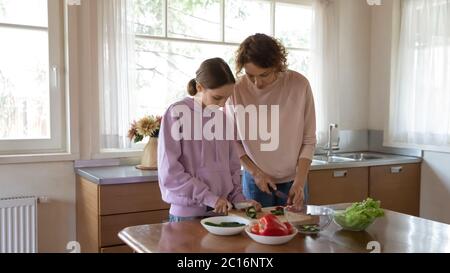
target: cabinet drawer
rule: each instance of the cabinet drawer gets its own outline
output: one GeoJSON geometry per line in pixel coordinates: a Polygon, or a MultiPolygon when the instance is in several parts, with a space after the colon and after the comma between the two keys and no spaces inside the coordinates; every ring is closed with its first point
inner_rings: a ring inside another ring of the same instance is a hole
{"type": "Polygon", "coordinates": [[[135,213],[117,215],[105,216],[101,216],[100,221],[100,246],[103,247],[118,245],[123,244],[123,243],[118,236],[118,233],[126,227],[142,225],[149,224],[154,224],[161,223],[168,220],[169,216],[169,210],[161,210],[159,211],[155,211],[135,213]]]}
{"type": "Polygon", "coordinates": [[[325,170],[317,171],[311,171],[308,177],[309,199],[309,204],[314,205],[322,205],[342,203],[357,202],[364,200],[368,197],[368,192],[369,168],[350,168],[348,169],[325,170]]]}
{"type": "Polygon", "coordinates": [[[420,199],[420,164],[404,164],[402,165],[382,166],[370,168],[370,180],[369,193],[370,197],[381,201],[381,207],[398,212],[417,216],[419,215],[420,199]]]}
{"type": "Polygon", "coordinates": [[[115,185],[104,185],[100,187],[99,192],[100,215],[108,215],[126,213],[168,209],[169,205],[162,201],[161,194],[158,183],[156,181],[151,183],[139,183],[115,185]]]}
{"type": "Polygon", "coordinates": [[[129,247],[125,245],[121,245],[123,246],[119,246],[111,247],[101,248],[100,252],[103,253],[134,253],[134,251],[129,247]]]}

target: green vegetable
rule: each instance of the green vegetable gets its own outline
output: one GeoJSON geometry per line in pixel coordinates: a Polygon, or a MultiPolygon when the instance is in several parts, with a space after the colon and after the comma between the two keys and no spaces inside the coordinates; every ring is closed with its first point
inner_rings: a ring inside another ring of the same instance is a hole
{"type": "Polygon", "coordinates": [[[210,222],[205,222],[205,225],[217,227],[241,227],[246,225],[238,222],[222,222],[219,224],[214,223],[210,222]]]}
{"type": "Polygon", "coordinates": [[[320,230],[319,225],[302,225],[300,226],[299,227],[299,231],[304,232],[309,232],[313,233],[320,232],[320,230]]]}
{"type": "Polygon", "coordinates": [[[274,215],[281,216],[279,215],[284,215],[284,211],[277,210],[273,210],[270,212],[274,215]]]}
{"type": "Polygon", "coordinates": [[[257,212],[255,207],[253,206],[249,207],[246,210],[246,215],[251,218],[254,219],[258,218],[257,217],[257,212]]]}
{"type": "Polygon", "coordinates": [[[334,218],[336,222],[344,228],[350,230],[361,231],[367,228],[376,218],[384,216],[384,211],[380,207],[380,201],[375,201],[369,197],[368,199],[362,202],[355,203],[344,211],[342,212],[335,213],[334,218]]]}
{"type": "Polygon", "coordinates": [[[282,207],[276,207],[276,209],[271,211],[271,214],[275,215],[280,216],[284,215],[284,208],[282,207]]]}

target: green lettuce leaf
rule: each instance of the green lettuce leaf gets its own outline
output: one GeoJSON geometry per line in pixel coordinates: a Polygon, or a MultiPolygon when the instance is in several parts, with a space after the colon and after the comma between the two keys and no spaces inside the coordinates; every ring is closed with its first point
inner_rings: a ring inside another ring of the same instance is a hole
{"type": "Polygon", "coordinates": [[[336,213],[334,217],[336,222],[344,228],[348,228],[354,230],[363,230],[369,226],[376,218],[384,216],[384,211],[380,207],[380,201],[375,201],[369,197],[368,199],[362,202],[358,202],[353,204],[344,211],[336,213]]]}

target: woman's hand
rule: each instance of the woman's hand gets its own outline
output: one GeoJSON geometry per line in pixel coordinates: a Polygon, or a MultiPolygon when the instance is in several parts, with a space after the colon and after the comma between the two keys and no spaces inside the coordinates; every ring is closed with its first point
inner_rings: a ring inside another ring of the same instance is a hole
{"type": "Polygon", "coordinates": [[[255,183],[260,190],[268,194],[272,194],[271,190],[269,189],[272,188],[273,190],[277,190],[276,184],[274,183],[274,179],[258,169],[255,173],[255,175],[253,176],[255,183]]]}
{"type": "Polygon", "coordinates": [[[255,206],[256,211],[259,212],[261,211],[262,207],[262,205],[258,202],[254,200],[250,200],[246,201],[251,203],[254,208],[255,206]]]}
{"type": "Polygon", "coordinates": [[[308,159],[302,158],[300,158],[298,164],[296,177],[288,195],[288,205],[291,205],[299,209],[303,206],[304,202],[304,187],[312,161],[308,159]]]}
{"type": "Polygon", "coordinates": [[[288,205],[292,206],[299,209],[303,206],[304,200],[304,189],[301,185],[294,183],[289,192],[287,204],[288,205]]]}
{"type": "Polygon", "coordinates": [[[258,188],[262,191],[269,194],[272,194],[269,188],[269,185],[272,189],[276,190],[276,186],[274,182],[274,179],[269,176],[259,169],[256,165],[248,156],[249,155],[244,155],[241,159],[241,163],[244,167],[252,176],[258,188]]]}
{"type": "Polygon", "coordinates": [[[232,205],[226,198],[220,197],[216,203],[214,211],[214,213],[220,214],[224,214],[227,215],[229,210],[231,210],[233,206],[232,205]]]}

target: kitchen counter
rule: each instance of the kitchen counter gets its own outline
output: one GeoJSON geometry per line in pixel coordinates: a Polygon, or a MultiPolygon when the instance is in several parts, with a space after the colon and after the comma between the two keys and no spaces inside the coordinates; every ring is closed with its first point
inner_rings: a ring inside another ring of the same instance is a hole
{"type": "MultiPolygon", "coordinates": [[[[369,152],[366,153],[362,153],[376,158],[371,159],[363,160],[362,161],[358,160],[345,162],[340,162],[336,163],[330,162],[326,162],[318,160],[313,160],[311,170],[324,170],[331,169],[348,168],[367,167],[382,166],[386,165],[407,164],[411,164],[418,163],[422,162],[422,158],[418,157],[389,154],[369,152]]],[[[339,156],[342,154],[335,154],[335,156],[339,156]]],[[[343,154],[347,155],[350,153],[345,153],[343,154]]]]}
{"type": "MultiPolygon", "coordinates": [[[[103,167],[81,168],[76,169],[76,173],[81,176],[92,182],[100,185],[121,184],[135,183],[154,182],[158,182],[158,175],[157,171],[144,171],[136,169],[135,166],[112,166],[110,167],[103,167]]],[[[344,168],[350,168],[389,165],[418,163],[422,161],[422,159],[417,157],[394,155],[388,154],[372,153],[371,154],[378,155],[382,158],[363,161],[353,161],[336,163],[332,163],[314,160],[311,167],[311,170],[320,170],[344,168]]]]}
{"type": "Polygon", "coordinates": [[[102,185],[121,184],[137,183],[152,182],[158,182],[158,175],[157,171],[143,171],[138,169],[134,166],[111,166],[109,167],[103,167],[81,168],[76,169],[76,174],[77,174],[96,184],[102,185]]]}
{"type": "MultiPolygon", "coordinates": [[[[249,238],[245,232],[239,235],[227,237],[213,235],[207,232],[201,225],[199,221],[146,225],[126,228],[119,233],[119,237],[136,252],[141,253],[353,253],[368,253],[373,249],[367,247],[369,242],[378,242],[382,253],[450,253],[450,225],[440,223],[390,211],[385,209],[385,217],[377,219],[365,232],[355,232],[343,231],[333,222],[323,232],[316,236],[297,235],[293,240],[284,245],[276,246],[262,245],[249,238]]],[[[333,207],[345,207],[345,205],[338,205],[333,207]]]]}

